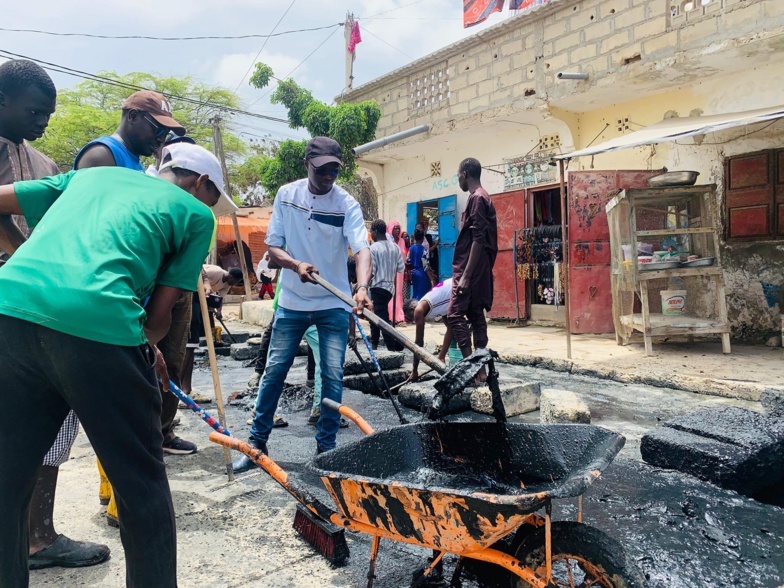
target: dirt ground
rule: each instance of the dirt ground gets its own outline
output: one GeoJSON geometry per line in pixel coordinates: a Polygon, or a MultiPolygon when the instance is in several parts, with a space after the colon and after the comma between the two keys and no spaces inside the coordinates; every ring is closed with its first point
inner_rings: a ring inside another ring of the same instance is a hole
{"type": "MultiPolygon", "coordinates": [[[[620,455],[585,495],[585,520],[619,540],[648,576],[651,588],[779,587],[784,581],[784,510],[718,488],[685,475],[651,468],[640,461],[639,439],[662,420],[699,407],[733,405],[759,410],[759,403],[605,380],[537,368],[503,365],[502,375],[575,391],[583,397],[591,408],[594,423],[624,434],[629,440],[620,455]]],[[[227,481],[222,451],[207,440],[210,429],[190,413],[180,411],[182,422],[177,434],[198,444],[201,450],[193,456],[166,456],[177,518],[179,575],[181,587],[352,587],[365,586],[370,543],[367,535],[349,534],[350,562],[346,568],[333,569],[301,540],[291,528],[296,502],[263,472],[242,475],[233,484],[227,481]]],[[[55,516],[58,531],[73,538],[107,543],[112,549],[112,559],[104,565],[78,570],[50,569],[31,573],[31,586],[118,588],[124,586],[124,559],[118,531],[107,526],[97,497],[98,479],[94,455],[82,432],[69,462],[61,468],[55,516]]],[[[291,426],[274,430],[269,444],[271,456],[291,475],[309,485],[327,504],[331,504],[318,479],[307,471],[305,463],[315,454],[314,429],[306,424],[309,408],[301,403],[292,403],[284,414],[291,426]]],[[[383,540],[375,584],[379,588],[397,588],[409,585],[411,574],[427,554],[423,549],[383,540]]],[[[347,390],[343,398],[378,429],[396,425],[395,415],[386,400],[347,390]]],[[[224,396],[243,388],[252,371],[229,358],[219,359],[224,396]]],[[[509,582],[493,570],[472,569],[464,576],[463,587],[507,586],[509,582]]],[[[247,437],[247,413],[240,407],[227,408],[227,426],[236,436],[247,437]]],[[[195,387],[211,393],[209,370],[202,364],[195,373],[195,387]]],[[[555,518],[575,518],[575,502],[566,500],[555,509],[555,518]]],[[[304,360],[299,358],[289,377],[291,383],[305,380],[304,360]]],[[[339,433],[339,445],[358,438],[361,434],[354,425],[339,433]]],[[[468,413],[451,418],[480,420],[486,418],[468,413]]],[[[448,556],[445,567],[450,575],[456,560],[448,556]]],[[[517,419],[537,421],[538,412],[517,419]]],[[[420,417],[408,410],[411,420],[420,417]]]]}

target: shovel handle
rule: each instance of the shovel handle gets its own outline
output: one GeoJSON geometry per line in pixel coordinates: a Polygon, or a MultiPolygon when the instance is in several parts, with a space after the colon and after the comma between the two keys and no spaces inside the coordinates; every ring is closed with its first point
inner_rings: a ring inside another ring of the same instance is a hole
{"type": "MultiPolygon", "coordinates": [[[[408,349],[424,363],[440,374],[444,374],[447,369],[445,364],[441,362],[438,358],[417,345],[371,311],[363,309],[362,314],[373,324],[392,337],[397,341],[408,349]]],[[[323,287],[350,307],[354,308],[356,303],[352,298],[328,282],[318,274],[311,272],[310,276],[317,284],[323,287]]]]}

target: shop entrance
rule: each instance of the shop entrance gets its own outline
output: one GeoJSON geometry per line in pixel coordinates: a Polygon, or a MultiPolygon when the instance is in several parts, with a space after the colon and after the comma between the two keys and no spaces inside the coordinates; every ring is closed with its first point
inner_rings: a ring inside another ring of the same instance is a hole
{"type": "Polygon", "coordinates": [[[558,311],[564,302],[563,250],[562,239],[560,189],[557,185],[528,190],[528,221],[520,244],[529,264],[523,267],[523,274],[526,284],[526,299],[529,303],[528,315],[531,319],[559,323],[564,323],[564,313],[558,311]]]}
{"type": "Polygon", "coordinates": [[[425,226],[426,232],[434,242],[438,238],[438,247],[436,251],[435,259],[431,259],[431,268],[438,273],[438,281],[444,281],[452,276],[452,262],[459,228],[457,222],[457,199],[456,194],[442,198],[420,202],[412,202],[407,205],[407,215],[406,230],[412,238],[416,224],[421,221],[425,226]]]}

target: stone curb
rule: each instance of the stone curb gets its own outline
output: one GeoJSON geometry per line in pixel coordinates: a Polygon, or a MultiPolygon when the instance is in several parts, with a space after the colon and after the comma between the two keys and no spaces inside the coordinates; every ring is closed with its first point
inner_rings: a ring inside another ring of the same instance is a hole
{"type": "Polygon", "coordinates": [[[553,371],[606,379],[624,383],[638,384],[680,390],[702,394],[753,401],[759,401],[763,391],[772,388],[763,384],[756,384],[690,376],[653,376],[639,375],[616,370],[585,366],[570,360],[549,358],[525,354],[507,354],[499,353],[499,359],[503,363],[547,369],[553,371]]]}

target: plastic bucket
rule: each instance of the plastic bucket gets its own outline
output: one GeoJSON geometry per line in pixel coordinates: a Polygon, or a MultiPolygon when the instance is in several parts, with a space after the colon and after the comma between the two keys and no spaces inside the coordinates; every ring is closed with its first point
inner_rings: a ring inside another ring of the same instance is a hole
{"type": "Polygon", "coordinates": [[[451,366],[457,363],[463,359],[462,354],[460,350],[457,346],[456,341],[453,340],[448,350],[447,357],[447,365],[451,366]]]}
{"type": "Polygon", "coordinates": [[[662,314],[667,315],[683,315],[686,298],[686,290],[664,290],[660,292],[662,305],[662,314]]]}

